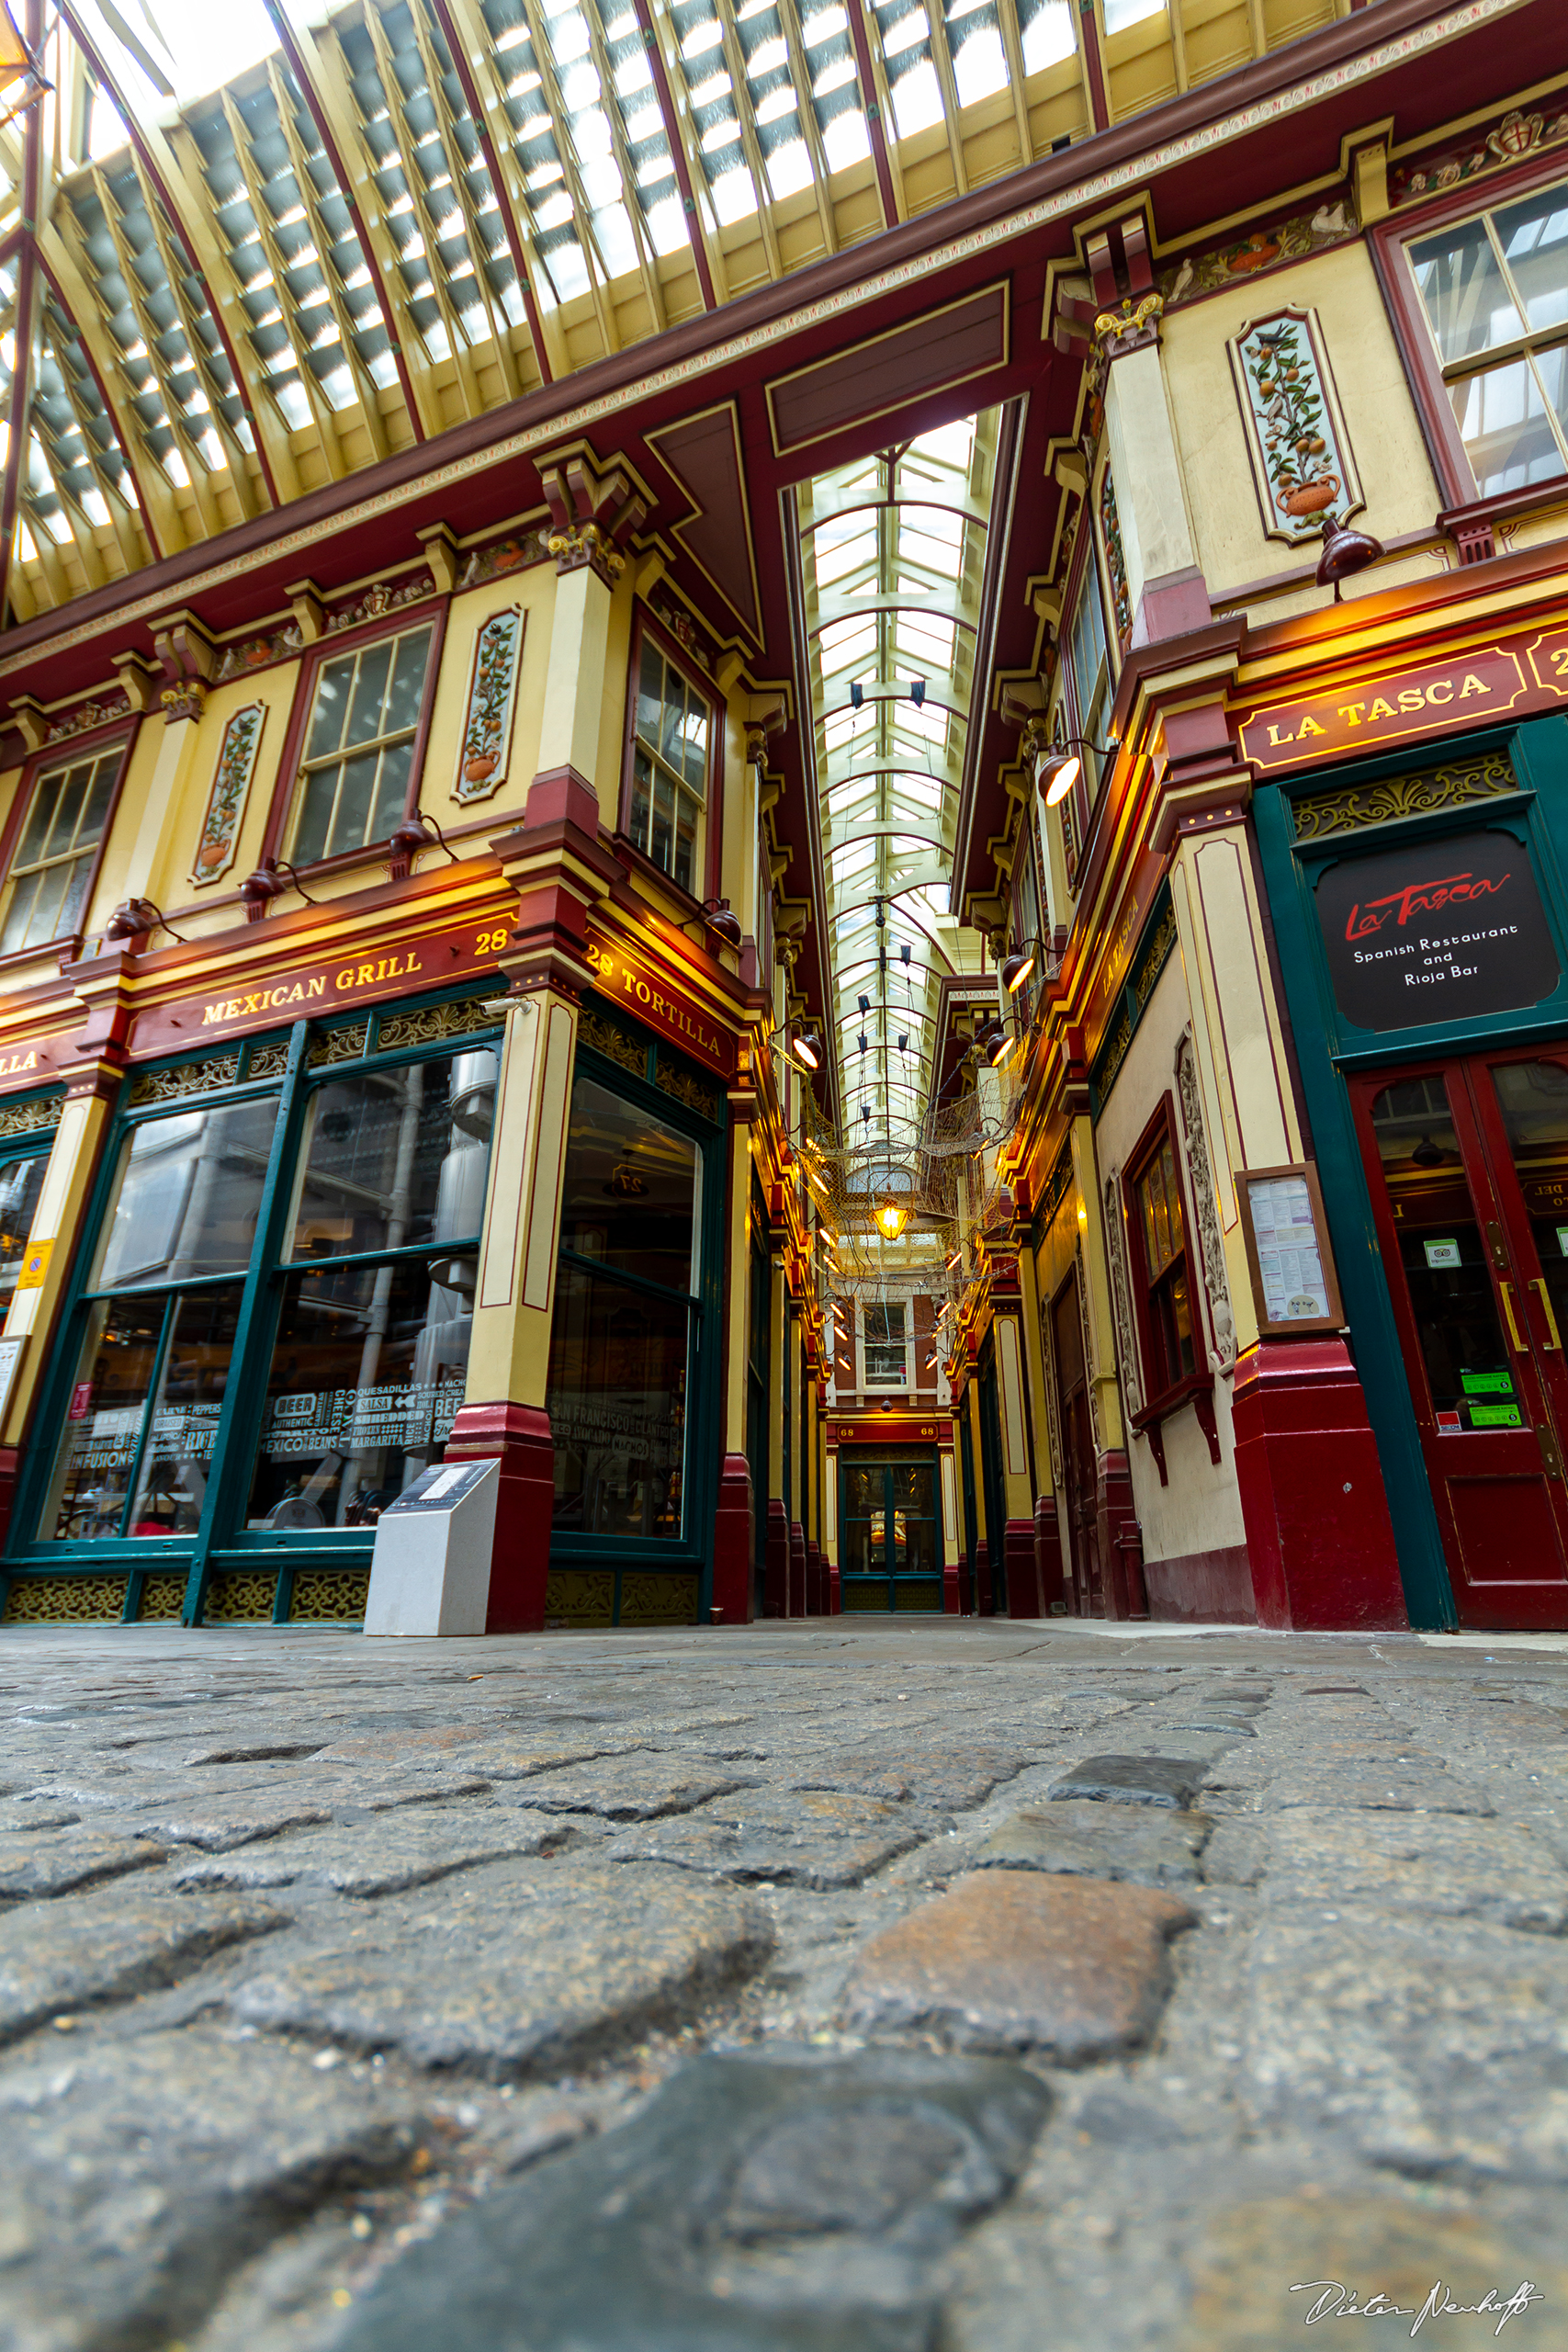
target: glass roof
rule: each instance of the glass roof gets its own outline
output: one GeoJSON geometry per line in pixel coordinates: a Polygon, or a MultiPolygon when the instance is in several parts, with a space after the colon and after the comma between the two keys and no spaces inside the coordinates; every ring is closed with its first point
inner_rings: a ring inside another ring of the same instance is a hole
{"type": "Polygon", "coordinates": [[[975,683],[974,663],[1001,413],[995,408],[812,480],[797,495],[817,786],[828,906],[831,1041],[837,1056],[845,1148],[886,1144],[895,1160],[913,1152],[930,1088],[939,983],[974,944],[949,910],[954,823],[975,683]]]}
{"type": "MultiPolygon", "coordinates": [[[[32,616],[863,239],[1027,164],[1090,129],[1089,77],[1074,0],[883,0],[852,16],[840,0],[64,0],[50,13],[38,64],[51,87],[0,130],[0,403],[6,417],[3,619],[32,616]]],[[[1115,120],[1335,16],[1335,0],[1303,0],[1278,36],[1251,0],[1110,1],[1104,62],[1115,120]]],[[[938,670],[952,657],[940,624],[908,616],[888,654],[938,670]]],[[[907,549],[911,582],[941,567],[946,526],[937,514],[907,549]]],[[[862,639],[833,640],[840,665],[862,639]]]]}

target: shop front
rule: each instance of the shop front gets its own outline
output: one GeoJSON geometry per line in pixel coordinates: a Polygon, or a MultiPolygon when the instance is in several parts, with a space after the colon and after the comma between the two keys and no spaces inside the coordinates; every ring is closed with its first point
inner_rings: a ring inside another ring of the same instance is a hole
{"type": "Polygon", "coordinates": [[[1319,769],[1259,789],[1253,803],[1281,952],[1280,959],[1348,1323],[1374,1426],[1413,1622],[1481,1628],[1568,1628],[1568,899],[1567,721],[1551,717],[1348,768],[1319,769]]]}
{"type": "Polygon", "coordinates": [[[11,1521],[6,1616],[299,1622],[360,1617],[378,1515],[417,1475],[442,1458],[464,1390],[500,1056],[496,1012],[473,989],[319,1023],[302,1021],[188,1059],[132,1068],[124,1080],[104,1151],[11,1521]]]}

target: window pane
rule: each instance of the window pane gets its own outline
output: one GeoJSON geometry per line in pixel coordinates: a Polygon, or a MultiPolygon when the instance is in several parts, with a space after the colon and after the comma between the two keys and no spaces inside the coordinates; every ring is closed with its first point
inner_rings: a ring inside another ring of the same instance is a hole
{"type": "Polygon", "coordinates": [[[694,694],[689,694],[685,718],[683,759],[685,782],[698,794],[699,799],[705,797],[706,772],[708,721],[706,710],[694,694]]]}
{"type": "Polygon", "coordinates": [[[61,926],[63,905],[72,881],[73,869],[68,863],[40,869],[32,897],[30,911],[24,935],[17,942],[19,946],[40,944],[55,937],[61,926]]]}
{"type": "Polygon", "coordinates": [[[0,1320],[10,1306],[48,1163],[48,1153],[43,1153],[0,1166],[0,1320]]]}
{"type": "Polygon", "coordinates": [[[649,854],[655,863],[667,872],[671,871],[674,822],[674,796],[672,787],[662,774],[656,772],[654,779],[654,805],[649,854]]]}
{"type": "Polygon", "coordinates": [[[1568,322],[1568,184],[1558,183],[1495,213],[1495,227],[1511,274],[1524,301],[1529,326],[1536,332],[1568,322]]]}
{"type": "Polygon", "coordinates": [[[1535,370],[1549,405],[1554,413],[1561,435],[1568,442],[1568,344],[1562,344],[1544,352],[1538,352],[1534,358],[1535,370]]]}
{"type": "Polygon", "coordinates": [[[662,697],[662,661],[651,643],[645,642],[641,653],[636,718],[636,732],[650,744],[657,745],[659,739],[660,715],[662,697]]]}
{"type": "Polygon", "coordinates": [[[578,1079],[573,1090],[562,1208],[561,1248],[686,1294],[695,1286],[694,1244],[698,1160],[697,1145],[588,1080],[578,1079]]]}
{"type": "Polygon", "coordinates": [[[1186,1272],[1184,1266],[1170,1277],[1166,1293],[1172,1343],[1172,1359],[1167,1368],[1171,1381],[1190,1375],[1195,1369],[1195,1352],[1186,1272]]]}
{"type": "Polygon", "coordinates": [[[78,846],[96,845],[107,817],[118,765],[118,755],[117,752],[99,760],[96,766],[77,835],[78,846]]]}
{"type": "Polygon", "coordinates": [[[54,934],[72,933],[77,929],[85,909],[93,860],[90,853],[56,869],[62,881],[59,906],[53,919],[54,934]]]}
{"type": "Polygon", "coordinates": [[[365,752],[346,762],[341,770],[325,772],[341,777],[337,808],[325,854],[333,854],[363,846],[367,838],[368,821],[379,760],[378,752],[365,752]]]}
{"type": "Polygon", "coordinates": [[[237,1286],[181,1297],[175,1311],[127,1532],[134,1537],[195,1532],[199,1521],[228,1377],[241,1296],[237,1286]]]}
{"type": "Polygon", "coordinates": [[[675,673],[667,671],[658,747],[664,760],[680,774],[682,762],[682,740],[683,735],[685,705],[682,682],[675,673]]]}
{"type": "Polygon", "coordinates": [[[64,780],[56,807],[55,815],[43,853],[48,857],[62,855],[72,847],[91,770],[83,764],[71,770],[64,780]]]}
{"type": "Polygon", "coordinates": [[[384,695],[391,661],[392,646],[384,641],[366,648],[360,657],[358,673],[355,684],[344,742],[348,747],[372,741],[382,732],[381,717],[384,695]]]}
{"type": "Polygon", "coordinates": [[[572,1532],[677,1539],[682,1533],[687,1337],[690,1309],[682,1300],[633,1293],[581,1267],[563,1265],[558,1272],[546,1401],[555,1442],[555,1527],[572,1532]]]}
{"type": "Polygon", "coordinates": [[[315,708],[306,756],[308,760],[319,758],[339,747],[342,741],[355,665],[353,656],[341,657],[323,665],[318,676],[315,708]]]}
{"type": "Polygon", "coordinates": [[[423,1469],[441,1459],[464,1394],[476,1266],[471,1259],[298,1274],[286,1284],[249,1503],[248,1527],[301,1531],[368,1526],[423,1469]]]}
{"type": "Polygon", "coordinates": [[[291,857],[296,865],[308,865],[325,854],[326,837],[341,768],[332,767],[311,775],[304,784],[302,802],[291,857]]]}
{"type": "Polygon", "coordinates": [[[388,748],[380,753],[380,773],[367,838],[371,841],[386,840],[400,821],[406,809],[413,746],[412,738],[388,748]]]}
{"type": "Polygon", "coordinates": [[[1518,336],[1525,325],[1508,291],[1483,221],[1478,220],[1410,245],[1413,272],[1445,363],[1459,360],[1518,336]]]}
{"type": "Polygon", "coordinates": [[[194,1110],[148,1122],[136,1129],[124,1148],[112,1213],[106,1222],[97,1271],[91,1287],[111,1291],[137,1282],[161,1281],[243,1269],[249,1260],[256,1228],[276,1112],[275,1099],[194,1110]]]}
{"type": "Polygon", "coordinates": [[[392,682],[387,698],[381,731],[389,735],[402,729],[413,730],[417,723],[432,633],[428,628],[412,632],[397,640],[392,682]]]}
{"type": "Polygon", "coordinates": [[[4,930],[0,933],[0,955],[19,952],[28,943],[32,911],[37,894],[38,881],[33,877],[24,877],[14,885],[6,910],[4,930]]]}
{"type": "Polygon", "coordinates": [[[288,1256],[296,1261],[471,1238],[480,1232],[489,1148],[499,1069],[498,1051],[483,1047],[450,1057],[335,1080],[316,1090],[309,1106],[302,1173],[288,1256]]]}
{"type": "Polygon", "coordinates": [[[39,1521],[39,1539],[46,1542],[118,1534],[164,1316],[163,1299],[102,1302],[91,1308],[51,1487],[39,1521]]]}
{"type": "Polygon", "coordinates": [[[677,805],[677,830],[673,874],[680,887],[691,893],[694,890],[694,876],[696,857],[696,834],[699,813],[698,806],[687,794],[681,794],[677,805]]]}
{"type": "Polygon", "coordinates": [[[35,862],[43,853],[43,845],[50,833],[62,791],[66,780],[62,773],[40,778],[24,833],[14,861],[17,866],[26,866],[35,862]]]}
{"type": "Polygon", "coordinates": [[[1540,391],[1528,359],[1521,357],[1501,367],[1449,384],[1449,394],[1480,495],[1488,495],[1551,477],[1563,470],[1563,462],[1547,416],[1540,391]]]}
{"type": "Polygon", "coordinates": [[[635,844],[646,854],[649,850],[651,800],[652,763],[639,747],[635,753],[630,820],[631,837],[635,844]]]}

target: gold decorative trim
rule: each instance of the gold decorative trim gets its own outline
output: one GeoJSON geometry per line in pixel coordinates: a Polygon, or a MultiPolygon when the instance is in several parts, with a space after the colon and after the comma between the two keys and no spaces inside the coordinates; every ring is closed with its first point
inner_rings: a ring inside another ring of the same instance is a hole
{"type": "Polygon", "coordinates": [[[187,1581],[185,1572],[178,1570],[153,1570],[145,1575],[138,1614],[138,1623],[179,1622],[187,1581]]]}
{"type": "Polygon", "coordinates": [[[288,1615],[290,1623],[311,1622],[357,1623],[363,1620],[367,1598],[370,1571],[368,1566],[358,1567],[305,1566],[295,1572],[288,1615]]]}
{"type": "Polygon", "coordinates": [[[647,1047],[610,1019],[588,1008],[584,1008],[580,1017],[578,1040],[617,1065],[640,1078],[646,1074],[647,1047]]]}
{"type": "Polygon", "coordinates": [[[568,1624],[610,1626],[614,1618],[614,1574],[608,1571],[551,1570],[547,1575],[545,1605],[546,1626],[568,1624]]]}
{"type": "Polygon", "coordinates": [[[360,1058],[364,1054],[368,1035],[368,1020],[364,1020],[330,1032],[313,1040],[309,1049],[308,1059],[310,1067],[317,1068],[360,1058]]]}
{"type": "Polygon", "coordinates": [[[375,1045],[378,1053],[466,1035],[482,1028],[494,1029],[499,1026],[499,1016],[486,1010],[486,999],[476,997],[381,1018],[375,1045]]]}
{"type": "Polygon", "coordinates": [[[1366,785],[1305,797],[1291,804],[1295,842],[1304,842],[1515,793],[1520,786],[1506,754],[1497,751],[1461,762],[1366,785]]]}
{"type": "Polygon", "coordinates": [[[636,1572],[627,1570],[622,1572],[618,1622],[621,1625],[694,1623],[697,1619],[698,1577],[664,1571],[636,1572]]]}
{"type": "Polygon", "coordinates": [[[49,1097],[39,1097],[26,1102],[0,1109],[0,1140],[58,1128],[66,1098],[60,1094],[49,1097]]]}
{"type": "Polygon", "coordinates": [[[130,1097],[130,1107],[182,1099],[190,1095],[223,1090],[238,1083],[240,1060],[238,1050],[230,1054],[197,1062],[146,1072],[133,1081],[130,1097]]]}
{"type": "Polygon", "coordinates": [[[660,1090],[708,1121],[717,1125],[720,1115],[720,1093],[718,1089],[683,1068],[674,1057],[660,1051],[657,1057],[655,1081],[660,1090]]]}
{"type": "Polygon", "coordinates": [[[276,1599],[278,1571],[277,1567],[261,1569],[220,1570],[213,1573],[208,1586],[201,1614],[208,1623],[267,1622],[272,1619],[276,1599]]]}
{"type": "Polygon", "coordinates": [[[128,1573],[68,1575],[40,1574],[12,1576],[7,1591],[3,1619],[4,1624],[118,1622],[122,1616],[129,1582],[128,1573]]]}

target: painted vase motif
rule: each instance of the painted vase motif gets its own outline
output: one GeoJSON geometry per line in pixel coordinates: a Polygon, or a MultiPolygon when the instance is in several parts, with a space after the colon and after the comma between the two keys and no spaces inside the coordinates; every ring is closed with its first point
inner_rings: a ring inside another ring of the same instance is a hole
{"type": "Polygon", "coordinates": [[[518,606],[493,615],[480,627],[476,639],[472,674],[454,798],[462,803],[488,797],[504,783],[519,656],[524,634],[524,614],[518,606]]]}

